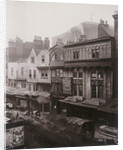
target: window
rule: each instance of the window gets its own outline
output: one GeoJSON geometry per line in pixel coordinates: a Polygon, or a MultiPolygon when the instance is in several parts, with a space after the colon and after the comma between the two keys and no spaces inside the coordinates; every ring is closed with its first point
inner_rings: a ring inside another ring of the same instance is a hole
{"type": "Polygon", "coordinates": [[[29,70],[29,78],[32,78],[31,70],[29,70]]]}
{"type": "Polygon", "coordinates": [[[35,84],[33,84],[33,91],[37,91],[37,85],[35,84]]]}
{"type": "Polygon", "coordinates": [[[83,73],[82,69],[79,69],[79,78],[83,78],[83,73]]]}
{"type": "Polygon", "coordinates": [[[61,54],[57,53],[55,55],[55,60],[60,60],[60,55],[61,54]]]}
{"type": "Polygon", "coordinates": [[[26,83],[27,82],[23,81],[21,83],[21,88],[26,88],[26,83]]]}
{"type": "Polygon", "coordinates": [[[77,85],[75,83],[73,86],[73,95],[76,96],[77,94],[77,85]]]}
{"type": "Polygon", "coordinates": [[[73,95],[76,96],[82,96],[83,94],[83,70],[80,68],[77,69],[76,67],[73,71],[73,79],[74,77],[73,82],[73,95]]]}
{"type": "Polygon", "coordinates": [[[96,85],[92,84],[91,87],[92,91],[91,95],[92,93],[92,98],[96,98],[96,85]]]}
{"type": "Polygon", "coordinates": [[[77,50],[78,51],[73,51],[73,59],[79,59],[79,51],[77,50]]]}
{"type": "Polygon", "coordinates": [[[31,84],[29,82],[29,91],[31,91],[31,84]]]}
{"type": "Polygon", "coordinates": [[[41,78],[43,79],[47,79],[48,77],[48,71],[46,70],[41,70],[41,78]]]}
{"type": "Polygon", "coordinates": [[[91,73],[91,96],[92,98],[96,98],[103,99],[103,91],[104,87],[103,84],[104,80],[103,82],[103,75],[104,77],[103,71],[96,71],[98,70],[94,71],[91,73]]]}
{"type": "Polygon", "coordinates": [[[62,77],[63,73],[63,70],[61,69],[56,69],[55,71],[55,75],[61,77],[62,77]]]}
{"type": "Polygon", "coordinates": [[[96,71],[91,73],[91,78],[94,78],[92,79],[97,78],[97,76],[96,71]]]}
{"type": "Polygon", "coordinates": [[[74,69],[73,73],[73,77],[76,78],[77,78],[77,69],[74,69]]]}
{"type": "Polygon", "coordinates": [[[83,86],[81,85],[79,85],[79,96],[82,96],[83,94],[83,86]]]}
{"type": "Polygon", "coordinates": [[[25,68],[21,67],[21,74],[23,77],[24,73],[24,69],[25,68]]]}
{"type": "Polygon", "coordinates": [[[11,68],[11,74],[13,77],[13,72],[14,72],[13,68],[11,68]]]}
{"type": "Polygon", "coordinates": [[[31,63],[35,63],[35,58],[33,57],[29,58],[31,59],[31,63]]]}
{"type": "Polygon", "coordinates": [[[98,74],[98,79],[103,79],[103,74],[104,73],[100,72],[98,74]]]}
{"type": "Polygon", "coordinates": [[[44,63],[45,61],[45,55],[42,55],[41,58],[41,62],[44,63]]]}
{"type": "Polygon", "coordinates": [[[99,58],[99,47],[98,46],[94,48],[92,50],[92,58],[99,58]]]}
{"type": "Polygon", "coordinates": [[[14,81],[14,87],[16,87],[16,81],[14,81]]]}
{"type": "Polygon", "coordinates": [[[34,70],[34,78],[36,78],[36,70],[34,70]]]}

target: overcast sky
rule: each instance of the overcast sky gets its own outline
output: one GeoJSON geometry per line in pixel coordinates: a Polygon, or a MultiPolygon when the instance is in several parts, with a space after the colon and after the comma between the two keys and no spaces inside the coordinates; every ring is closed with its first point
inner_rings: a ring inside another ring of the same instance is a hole
{"type": "Polygon", "coordinates": [[[100,19],[102,19],[107,20],[109,24],[113,26],[114,25],[114,21],[112,15],[113,15],[115,10],[118,10],[118,7],[115,5],[98,5],[90,4],[92,5],[86,4],[76,4],[56,3],[52,3],[32,2],[26,2],[22,1],[20,2],[14,1],[10,1],[12,2],[7,2],[6,15],[7,18],[6,23],[6,27],[7,27],[6,31],[6,35],[7,41],[10,39],[15,39],[16,36],[18,36],[25,41],[32,41],[35,35],[40,36],[44,39],[44,37],[47,37],[52,38],[52,37],[60,34],[68,30],[72,27],[79,24],[84,21],[95,22],[99,23],[100,19]]]}

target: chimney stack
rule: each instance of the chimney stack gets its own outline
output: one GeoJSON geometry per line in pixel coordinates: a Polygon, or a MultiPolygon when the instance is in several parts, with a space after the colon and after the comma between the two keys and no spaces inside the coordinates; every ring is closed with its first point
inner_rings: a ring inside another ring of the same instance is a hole
{"type": "Polygon", "coordinates": [[[48,37],[45,37],[44,44],[43,48],[45,49],[49,49],[50,43],[50,41],[48,37]]]}
{"type": "Polygon", "coordinates": [[[43,49],[43,41],[41,37],[39,36],[35,36],[33,41],[34,43],[34,49],[43,49]]]}

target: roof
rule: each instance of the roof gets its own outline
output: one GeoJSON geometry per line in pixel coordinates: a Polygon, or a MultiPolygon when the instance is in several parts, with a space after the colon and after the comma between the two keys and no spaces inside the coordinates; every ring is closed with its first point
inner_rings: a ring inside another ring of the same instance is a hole
{"type": "Polygon", "coordinates": [[[52,48],[51,46],[50,51],[56,47],[64,48],[62,47],[65,45],[61,44],[57,44],[59,43],[55,44],[52,48]]]}
{"type": "MultiPolygon", "coordinates": [[[[52,45],[56,45],[55,44],[58,38],[61,38],[64,44],[67,44],[68,40],[70,42],[75,42],[79,41],[81,35],[85,35],[87,40],[98,38],[98,27],[99,23],[91,22],[82,22],[82,23],[74,27],[73,27],[68,31],[56,36],[52,38],[52,45]]],[[[114,36],[114,30],[112,26],[108,26],[110,27],[105,27],[103,28],[105,32],[106,32],[108,36],[114,36]]]]}
{"type": "Polygon", "coordinates": [[[27,95],[32,96],[36,96],[37,92],[30,91],[24,88],[16,88],[8,87],[7,85],[5,92],[7,93],[5,94],[14,95],[18,95],[23,96],[27,95]]]}
{"type": "Polygon", "coordinates": [[[108,27],[104,26],[103,26],[102,27],[106,33],[110,36],[114,36],[114,32],[113,27],[109,26],[108,27]]]}
{"type": "Polygon", "coordinates": [[[43,104],[51,102],[50,101],[50,93],[45,91],[40,91],[42,92],[38,92],[37,95],[38,95],[37,100],[39,104],[43,104]]]}
{"type": "Polygon", "coordinates": [[[68,47],[82,45],[96,42],[99,42],[111,40],[114,38],[110,36],[108,36],[106,37],[98,38],[87,40],[80,42],[78,42],[70,44],[67,44],[63,47],[68,47]]]}
{"type": "Polygon", "coordinates": [[[42,50],[40,49],[34,49],[34,50],[37,56],[42,50]]]}

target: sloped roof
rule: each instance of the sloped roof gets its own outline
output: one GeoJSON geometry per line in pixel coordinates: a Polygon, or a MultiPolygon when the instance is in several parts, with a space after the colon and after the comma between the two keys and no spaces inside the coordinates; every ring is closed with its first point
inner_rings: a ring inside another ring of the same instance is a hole
{"type": "MultiPolygon", "coordinates": [[[[74,27],[73,27],[68,31],[52,38],[52,45],[56,45],[55,44],[57,40],[57,38],[61,38],[64,44],[67,44],[68,41],[75,42],[79,41],[80,37],[80,35],[85,35],[87,39],[88,40],[98,38],[98,27],[99,23],[91,22],[82,22],[82,23],[74,27]]],[[[104,29],[107,33],[107,35],[112,36],[114,35],[114,30],[112,26],[107,27],[104,25],[103,29],[104,27],[104,29]]]]}
{"type": "Polygon", "coordinates": [[[34,49],[34,50],[37,56],[41,51],[41,49],[34,49]]]}
{"type": "Polygon", "coordinates": [[[109,26],[110,27],[103,26],[102,27],[109,36],[114,36],[114,31],[113,27],[109,26]]]}

